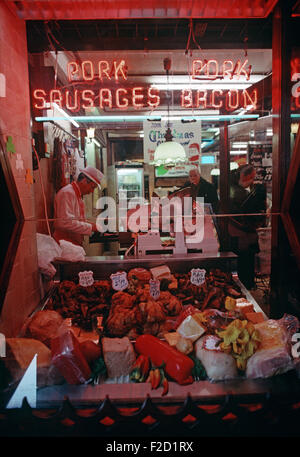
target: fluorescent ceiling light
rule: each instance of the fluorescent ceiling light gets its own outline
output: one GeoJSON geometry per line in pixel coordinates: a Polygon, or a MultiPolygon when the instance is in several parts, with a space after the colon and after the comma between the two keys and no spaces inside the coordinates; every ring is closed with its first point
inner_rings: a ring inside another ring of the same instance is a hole
{"type": "MultiPolygon", "coordinates": [[[[237,79],[230,79],[229,75],[222,78],[215,78],[215,79],[204,76],[197,78],[192,78],[192,75],[184,74],[186,75],[169,75],[169,84],[181,84],[185,86],[185,88],[187,84],[193,84],[197,83],[200,84],[204,81],[205,84],[222,84],[226,83],[234,85],[237,79]]],[[[166,75],[151,75],[153,76],[144,77],[134,76],[135,81],[145,82],[145,78],[153,85],[166,84],[166,75]]],[[[251,74],[249,80],[244,83],[250,85],[251,85],[265,78],[266,76],[261,74],[255,75],[251,74]]]]}
{"type": "Polygon", "coordinates": [[[247,151],[236,151],[232,150],[234,151],[230,151],[230,155],[243,155],[247,154],[247,151]]]}
{"type": "MultiPolygon", "coordinates": [[[[140,122],[144,120],[155,121],[159,121],[163,118],[160,116],[147,116],[149,115],[131,116],[122,115],[118,116],[75,116],[71,118],[75,123],[76,121],[85,123],[92,122],[96,123],[107,122],[105,123],[114,122],[140,122]]],[[[256,114],[246,114],[242,116],[236,115],[190,115],[174,117],[177,120],[187,121],[196,120],[221,121],[235,120],[242,119],[258,119],[260,115],[256,114]]],[[[65,119],[64,117],[54,116],[43,116],[39,117],[35,117],[36,122],[43,122],[61,120],[65,119]]]]}
{"type": "MultiPolygon", "coordinates": [[[[79,124],[67,113],[55,103],[51,103],[53,107],[62,114],[63,114],[64,118],[65,118],[71,122],[75,127],[79,128],[79,124]]],[[[51,105],[51,104],[50,103],[48,104],[51,105]]],[[[51,109],[51,106],[50,106],[50,109],[51,109]]]]}
{"type": "Polygon", "coordinates": [[[249,88],[252,84],[248,81],[244,83],[240,82],[224,83],[217,83],[212,81],[211,83],[205,82],[207,83],[196,82],[190,83],[188,82],[184,84],[153,84],[151,87],[161,90],[180,90],[184,89],[199,90],[228,90],[232,89],[241,90],[249,88]]]}
{"type": "Polygon", "coordinates": [[[247,142],[233,142],[232,144],[232,148],[247,148],[248,144],[247,142]]]}

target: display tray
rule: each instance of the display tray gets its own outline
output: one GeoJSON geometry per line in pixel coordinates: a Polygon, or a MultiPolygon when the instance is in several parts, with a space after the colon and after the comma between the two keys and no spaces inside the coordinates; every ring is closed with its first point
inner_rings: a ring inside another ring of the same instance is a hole
{"type": "MultiPolygon", "coordinates": [[[[71,385],[67,384],[39,387],[37,391],[37,408],[48,408],[61,406],[66,396],[75,407],[84,407],[97,406],[107,398],[117,404],[124,405],[140,405],[148,398],[159,404],[182,404],[188,397],[197,402],[222,401],[229,396],[244,399],[264,397],[269,393],[281,395],[287,395],[292,391],[300,394],[300,383],[296,371],[266,379],[246,379],[242,378],[220,382],[212,382],[208,380],[198,381],[188,385],[182,386],[175,382],[170,381],[168,394],[162,397],[162,388],[152,390],[150,383],[138,383],[130,382],[128,377],[109,379],[102,379],[97,385],[71,385]]],[[[237,258],[235,254],[227,252],[211,255],[195,254],[172,256],[165,255],[151,256],[144,258],[126,258],[122,256],[106,257],[88,257],[85,262],[75,263],[58,260],[54,263],[58,270],[57,281],[35,311],[47,308],[47,303],[59,281],[75,279],[79,271],[86,270],[93,270],[96,279],[108,278],[110,274],[121,269],[126,270],[141,265],[146,268],[166,264],[170,267],[171,271],[184,272],[194,267],[220,268],[232,271],[232,263],[237,258]]],[[[264,318],[269,319],[251,294],[240,281],[236,273],[232,273],[233,280],[238,285],[248,302],[252,303],[255,311],[263,314],[264,318]]]]}
{"type": "Polygon", "coordinates": [[[156,404],[168,404],[181,405],[189,396],[194,402],[205,403],[224,402],[227,396],[233,396],[240,401],[244,400],[248,402],[252,402],[264,398],[269,394],[275,396],[284,396],[300,395],[300,380],[295,370],[284,374],[267,379],[259,379],[253,380],[245,379],[241,379],[222,382],[198,381],[186,386],[181,386],[174,382],[170,381],[168,394],[162,397],[161,393],[162,388],[151,390],[150,383],[123,383],[123,381],[116,383],[107,382],[99,385],[83,385],[75,386],[67,385],[43,387],[38,389],[37,394],[37,409],[59,407],[66,398],[76,407],[86,407],[97,406],[107,398],[117,405],[127,405],[136,406],[141,405],[148,397],[156,404]]]}
{"type": "Polygon", "coordinates": [[[181,254],[166,254],[148,255],[144,257],[132,256],[102,256],[86,257],[85,261],[77,262],[73,262],[57,259],[52,262],[57,271],[55,278],[57,280],[73,280],[78,278],[78,273],[85,270],[92,270],[94,274],[94,278],[101,279],[107,278],[109,274],[122,270],[128,271],[132,268],[137,267],[152,268],[166,263],[170,268],[172,272],[186,272],[187,268],[193,268],[197,267],[204,268],[219,268],[228,271],[234,271],[237,255],[232,252],[215,252],[213,253],[192,253],[183,255],[181,254]]]}

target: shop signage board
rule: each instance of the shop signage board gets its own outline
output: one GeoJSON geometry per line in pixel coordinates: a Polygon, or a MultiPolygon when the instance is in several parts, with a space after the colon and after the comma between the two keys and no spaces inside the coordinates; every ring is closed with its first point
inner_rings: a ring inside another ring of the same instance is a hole
{"type": "MultiPolygon", "coordinates": [[[[179,120],[177,121],[170,121],[169,124],[173,137],[173,141],[180,143],[184,147],[188,161],[188,164],[184,165],[178,165],[178,169],[173,171],[175,171],[175,176],[181,176],[188,175],[188,171],[195,163],[199,163],[199,160],[201,152],[201,121],[197,121],[189,123],[183,123],[179,120]]],[[[159,144],[163,143],[165,140],[165,135],[168,125],[168,121],[143,121],[144,139],[144,163],[151,163],[154,159],[154,153],[159,144]]]]}
{"type": "MultiPolygon", "coordinates": [[[[64,71],[68,80],[69,84],[64,87],[57,87],[46,90],[42,87],[33,89],[33,105],[36,110],[45,110],[49,103],[76,113],[81,109],[114,109],[114,111],[123,111],[131,107],[137,110],[145,109],[154,110],[163,104],[163,97],[165,90],[161,91],[155,84],[145,83],[135,84],[134,77],[129,77],[130,69],[126,60],[122,59],[109,61],[100,59],[96,62],[85,60],[79,63],[75,61],[70,61],[65,64],[64,71]]],[[[252,66],[247,59],[234,61],[230,59],[226,59],[220,62],[214,59],[204,60],[194,59],[192,63],[192,70],[189,76],[194,83],[204,78],[211,83],[211,88],[207,89],[198,85],[191,87],[178,88],[179,96],[179,102],[182,108],[215,109],[225,108],[227,112],[252,105],[255,110],[259,98],[257,88],[247,88],[238,89],[238,82],[249,82],[252,71],[252,66]],[[226,82],[232,83],[232,87],[223,90],[214,83],[220,78],[226,82]]]]}
{"type": "Polygon", "coordinates": [[[255,184],[265,184],[268,193],[272,191],[272,144],[256,144],[254,145],[249,145],[249,163],[253,165],[256,171],[255,184]]]}

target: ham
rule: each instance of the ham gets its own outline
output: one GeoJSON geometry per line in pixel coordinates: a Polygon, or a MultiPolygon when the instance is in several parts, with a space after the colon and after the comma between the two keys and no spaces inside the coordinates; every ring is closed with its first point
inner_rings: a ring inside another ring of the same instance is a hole
{"type": "Polygon", "coordinates": [[[128,337],[118,338],[114,338],[102,337],[102,344],[103,356],[107,370],[107,374],[109,378],[112,378],[129,375],[136,358],[133,346],[128,337]]]}
{"type": "Polygon", "coordinates": [[[261,341],[259,349],[248,359],[246,373],[246,378],[268,378],[275,375],[284,373],[294,368],[294,364],[290,352],[291,337],[296,332],[299,327],[299,322],[297,318],[293,316],[285,314],[282,319],[276,320],[270,319],[255,325],[255,328],[260,332],[261,341]]]}
{"type": "Polygon", "coordinates": [[[219,337],[212,335],[207,335],[200,338],[195,344],[195,349],[196,357],[200,360],[206,371],[208,378],[212,381],[222,381],[236,378],[238,375],[235,359],[229,354],[227,354],[218,349],[218,344],[222,341],[219,337]]]}

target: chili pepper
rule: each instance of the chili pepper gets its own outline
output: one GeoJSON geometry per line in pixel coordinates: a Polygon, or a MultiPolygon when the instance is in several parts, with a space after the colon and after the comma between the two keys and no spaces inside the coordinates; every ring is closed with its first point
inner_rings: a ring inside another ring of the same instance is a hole
{"type": "Polygon", "coordinates": [[[148,373],[150,364],[149,362],[149,358],[147,356],[141,355],[136,359],[136,360],[135,364],[134,364],[130,373],[130,380],[137,382],[144,382],[145,379],[148,373]]]}
{"type": "Polygon", "coordinates": [[[149,375],[149,379],[148,377],[150,384],[151,382],[151,388],[153,388],[154,376],[154,370],[151,369],[149,375]]]}
{"type": "Polygon", "coordinates": [[[166,377],[164,377],[162,383],[163,389],[162,396],[163,396],[167,394],[169,389],[169,385],[168,381],[166,377]]]}
{"type": "Polygon", "coordinates": [[[150,361],[148,356],[144,356],[144,360],[142,368],[143,380],[144,381],[147,377],[149,372],[150,366],[150,361]]]}
{"type": "Polygon", "coordinates": [[[153,371],[153,376],[152,389],[155,389],[159,387],[161,380],[161,373],[159,368],[155,368],[153,371]]]}

